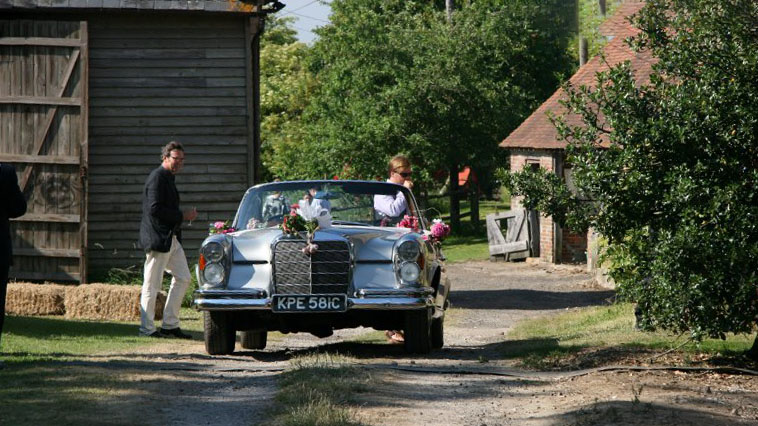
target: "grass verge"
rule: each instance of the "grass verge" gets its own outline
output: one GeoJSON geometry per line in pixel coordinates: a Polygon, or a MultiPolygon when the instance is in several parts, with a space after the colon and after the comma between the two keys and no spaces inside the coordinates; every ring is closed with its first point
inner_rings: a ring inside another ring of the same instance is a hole
{"type": "MultiPolygon", "coordinates": [[[[3,359],[10,365],[20,363],[73,360],[84,356],[127,351],[131,349],[147,347],[164,341],[138,336],[138,322],[106,322],[65,319],[61,316],[34,317],[8,316],[5,322],[2,339],[2,347],[3,359]]],[[[182,329],[191,332],[196,339],[200,339],[203,329],[201,313],[189,308],[182,308],[180,316],[182,329]]]]}
{"type": "Polygon", "coordinates": [[[277,426],[335,426],[362,425],[355,415],[353,395],[367,391],[371,378],[369,373],[362,369],[345,365],[349,360],[341,355],[316,353],[316,354],[291,359],[292,369],[283,373],[279,380],[279,390],[276,396],[277,403],[270,414],[269,424],[277,426]]]}
{"type": "Polygon", "coordinates": [[[521,367],[537,370],[569,370],[616,364],[649,364],[708,365],[728,364],[733,366],[754,364],[743,356],[743,352],[752,347],[753,335],[729,335],[726,340],[706,339],[701,342],[688,342],[687,336],[677,336],[663,331],[643,332],[634,328],[634,305],[626,303],[609,306],[583,308],[552,316],[523,321],[517,324],[508,335],[508,341],[503,344],[503,353],[506,358],[518,359],[521,367]]]}

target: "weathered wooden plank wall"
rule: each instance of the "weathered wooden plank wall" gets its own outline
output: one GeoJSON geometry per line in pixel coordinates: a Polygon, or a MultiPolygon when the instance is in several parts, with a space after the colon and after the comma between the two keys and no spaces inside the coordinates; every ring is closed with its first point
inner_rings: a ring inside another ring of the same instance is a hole
{"type": "Polygon", "coordinates": [[[86,30],[79,21],[67,21],[24,19],[0,20],[0,160],[15,163],[28,204],[28,213],[23,217],[13,221],[15,265],[11,271],[11,277],[21,279],[60,280],[79,280],[81,269],[81,228],[83,207],[81,182],[78,176],[83,144],[85,140],[86,113],[82,112],[82,98],[86,95],[85,82],[86,62],[82,61],[83,40],[86,40],[86,30]]]}
{"type": "Polygon", "coordinates": [[[184,246],[191,265],[196,261],[197,248],[207,233],[208,221],[232,219],[248,181],[248,102],[246,98],[246,51],[244,17],[199,15],[188,16],[134,15],[101,15],[89,21],[90,44],[89,149],[89,259],[91,271],[142,264],[145,254],[136,247],[139,231],[143,183],[149,172],[160,164],[160,148],[170,140],[178,140],[186,146],[186,168],[176,178],[184,207],[197,206],[199,216],[190,227],[184,226],[184,246]]]}

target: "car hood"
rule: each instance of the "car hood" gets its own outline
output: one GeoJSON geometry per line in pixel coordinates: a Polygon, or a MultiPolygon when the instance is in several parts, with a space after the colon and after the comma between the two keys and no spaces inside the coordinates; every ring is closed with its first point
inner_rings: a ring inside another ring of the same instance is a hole
{"type": "MultiPolygon", "coordinates": [[[[316,231],[314,240],[316,244],[320,241],[349,241],[353,247],[356,261],[386,261],[392,259],[393,247],[397,240],[411,231],[407,228],[385,227],[365,227],[335,226],[329,229],[316,231]]],[[[233,233],[233,258],[234,262],[255,261],[271,261],[271,244],[283,235],[281,230],[276,228],[266,228],[268,229],[248,230],[233,233]]]]}

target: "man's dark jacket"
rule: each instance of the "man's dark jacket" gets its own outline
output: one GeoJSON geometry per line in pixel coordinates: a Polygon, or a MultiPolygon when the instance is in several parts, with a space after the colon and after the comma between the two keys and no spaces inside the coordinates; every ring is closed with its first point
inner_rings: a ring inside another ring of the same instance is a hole
{"type": "Polygon", "coordinates": [[[180,208],[180,198],[174,182],[174,175],[168,170],[161,166],[152,171],[148,177],[144,187],[142,211],[143,211],[140,229],[140,246],[146,251],[169,252],[171,245],[173,235],[181,242],[181,224],[184,216],[180,208]]]}
{"type": "Polygon", "coordinates": [[[19,187],[16,172],[14,167],[10,165],[0,163],[0,265],[10,265],[12,253],[12,245],[11,240],[9,218],[15,218],[25,214],[27,207],[26,201],[19,187]]]}

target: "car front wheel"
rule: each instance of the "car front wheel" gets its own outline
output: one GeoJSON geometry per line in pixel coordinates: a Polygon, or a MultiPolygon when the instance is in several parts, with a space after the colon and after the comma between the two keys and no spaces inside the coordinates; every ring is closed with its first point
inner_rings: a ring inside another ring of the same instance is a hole
{"type": "Polygon", "coordinates": [[[236,334],[229,313],[225,312],[214,312],[204,311],[204,336],[206,351],[211,355],[223,355],[230,354],[234,352],[236,334]]]}
{"type": "Polygon", "coordinates": [[[405,319],[404,337],[405,341],[404,345],[405,351],[409,353],[426,354],[430,352],[432,348],[431,326],[432,320],[431,310],[427,308],[428,309],[410,311],[406,312],[405,319]]]}

